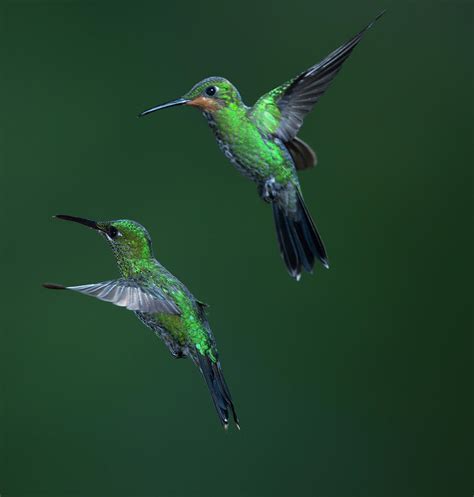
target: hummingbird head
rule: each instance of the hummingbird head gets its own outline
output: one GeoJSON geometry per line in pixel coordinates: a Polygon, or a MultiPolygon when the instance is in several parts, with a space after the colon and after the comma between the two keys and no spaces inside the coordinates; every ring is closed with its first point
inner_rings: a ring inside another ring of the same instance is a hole
{"type": "Polygon", "coordinates": [[[120,266],[124,269],[124,265],[138,266],[141,261],[147,261],[153,257],[152,244],[151,237],[145,228],[137,222],[130,220],[95,221],[68,215],[55,215],[56,218],[81,224],[93,229],[106,238],[112,249],[120,266]]]}
{"type": "Polygon", "coordinates": [[[178,99],[165,103],[142,112],[139,116],[140,117],[165,108],[183,105],[193,106],[199,108],[204,112],[212,114],[230,105],[234,104],[238,105],[242,103],[241,97],[234,85],[224,78],[220,77],[209,77],[195,84],[188,92],[178,99]]]}

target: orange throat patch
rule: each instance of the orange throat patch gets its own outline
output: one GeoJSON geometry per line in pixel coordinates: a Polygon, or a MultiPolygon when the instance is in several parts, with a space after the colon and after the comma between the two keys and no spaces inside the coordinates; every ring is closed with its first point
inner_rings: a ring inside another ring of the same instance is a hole
{"type": "Polygon", "coordinates": [[[202,109],[207,112],[213,112],[217,110],[221,107],[220,103],[216,100],[202,96],[200,96],[186,103],[186,105],[194,106],[202,109]]]}

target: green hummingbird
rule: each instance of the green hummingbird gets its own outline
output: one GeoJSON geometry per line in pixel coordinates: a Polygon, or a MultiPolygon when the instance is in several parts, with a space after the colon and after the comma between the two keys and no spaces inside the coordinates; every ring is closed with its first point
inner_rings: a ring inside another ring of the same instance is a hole
{"type": "Polygon", "coordinates": [[[56,218],[79,223],[95,230],[105,238],[111,247],[122,277],[118,279],[92,284],[65,287],[61,285],[46,283],[42,286],[51,289],[67,289],[82,293],[133,311],[141,322],[154,331],[163,341],[175,358],[190,358],[201,372],[210,391],[214,405],[222,425],[227,429],[229,422],[229,411],[238,429],[239,422],[230,393],[225,381],[220,363],[215,341],[206,317],[205,304],[195,298],[183,284],[156,260],[153,254],[151,238],[146,229],[136,221],[122,220],[99,222],[67,215],[57,215],[56,218]]]}
{"type": "Polygon", "coordinates": [[[383,13],[351,39],[320,62],[264,95],[251,107],[245,106],[236,87],[223,77],[209,77],[199,82],[180,98],[142,112],[139,117],[169,107],[187,105],[199,108],[207,120],[223,153],[240,172],[255,182],[261,198],[272,205],[273,214],[280,251],[290,275],[299,281],[302,269],[311,273],[317,258],[328,269],[328,257],[322,240],[304,203],[297,171],[315,167],[316,155],[309,145],[296,136],[303,123],[303,119],[321,97],[365,33],[383,13]]]}

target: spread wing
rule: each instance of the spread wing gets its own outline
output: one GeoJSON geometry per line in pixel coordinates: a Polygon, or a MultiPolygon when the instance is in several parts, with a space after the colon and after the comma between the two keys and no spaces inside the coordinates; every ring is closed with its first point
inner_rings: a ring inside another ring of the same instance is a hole
{"type": "Polygon", "coordinates": [[[383,11],[379,16],[356,35],[343,45],[330,54],[320,62],[306,70],[295,78],[272,90],[260,98],[253,107],[249,110],[249,114],[259,128],[264,132],[279,138],[286,143],[294,139],[303,123],[304,117],[313,107],[324,93],[346,60],[362,38],[365,33],[384,13],[383,11]]]}
{"type": "Polygon", "coordinates": [[[137,311],[151,313],[161,312],[171,314],[181,314],[175,303],[160,289],[155,285],[144,287],[140,285],[135,280],[120,279],[102,282],[100,283],[66,287],[61,285],[51,284],[44,284],[45,288],[56,289],[66,289],[76,291],[99,299],[133,311],[137,311]]]}

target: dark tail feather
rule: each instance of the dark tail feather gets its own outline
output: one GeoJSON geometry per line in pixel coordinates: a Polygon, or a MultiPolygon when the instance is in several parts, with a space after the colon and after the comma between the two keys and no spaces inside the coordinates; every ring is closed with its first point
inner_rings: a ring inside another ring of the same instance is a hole
{"type": "Polygon", "coordinates": [[[302,268],[311,273],[314,265],[315,258],[319,259],[325,267],[329,267],[326,251],[322,240],[314,224],[301,196],[300,192],[297,192],[297,212],[288,214],[284,206],[276,202],[272,203],[273,212],[280,251],[291,276],[299,280],[302,268]]]}
{"type": "Polygon", "coordinates": [[[239,421],[232,400],[229,390],[225,381],[219,361],[214,362],[206,355],[196,352],[194,359],[195,363],[199,368],[203,375],[212,397],[213,402],[223,427],[227,430],[229,422],[229,410],[232,415],[237,428],[240,429],[239,421]]]}

